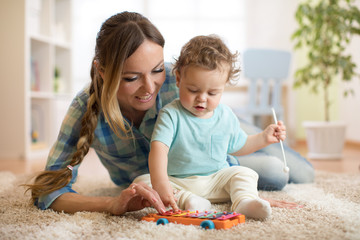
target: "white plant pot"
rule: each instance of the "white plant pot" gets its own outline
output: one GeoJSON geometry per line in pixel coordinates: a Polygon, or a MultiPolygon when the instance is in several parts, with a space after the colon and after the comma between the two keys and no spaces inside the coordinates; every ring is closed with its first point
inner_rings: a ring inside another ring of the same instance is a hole
{"type": "Polygon", "coordinates": [[[344,145],[346,128],[346,124],[341,122],[304,122],[303,125],[306,131],[307,142],[308,150],[308,158],[316,160],[319,159],[336,160],[342,158],[342,153],[344,145]]]}

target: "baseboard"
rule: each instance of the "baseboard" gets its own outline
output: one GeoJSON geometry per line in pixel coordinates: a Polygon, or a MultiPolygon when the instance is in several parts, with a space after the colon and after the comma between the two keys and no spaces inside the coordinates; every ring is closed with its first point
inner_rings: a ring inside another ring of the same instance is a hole
{"type": "MultiPolygon", "coordinates": [[[[360,143],[359,141],[347,140],[346,139],[345,145],[346,147],[359,148],[360,148],[360,143]]],[[[306,145],[306,139],[297,139],[295,142],[295,146],[302,145],[306,145]]]]}
{"type": "Polygon", "coordinates": [[[360,142],[359,141],[347,140],[345,144],[346,146],[350,147],[359,148],[360,150],[360,142]]]}

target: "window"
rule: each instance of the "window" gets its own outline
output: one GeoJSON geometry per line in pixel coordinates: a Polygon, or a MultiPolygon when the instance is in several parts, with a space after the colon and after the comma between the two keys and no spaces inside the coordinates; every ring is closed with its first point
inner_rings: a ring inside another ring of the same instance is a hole
{"type": "Polygon", "coordinates": [[[144,15],[148,17],[159,29],[166,41],[164,55],[165,53],[165,61],[171,61],[179,55],[181,47],[189,40],[196,35],[204,35],[215,34],[219,35],[233,52],[238,51],[242,51],[245,45],[245,17],[244,4],[245,0],[223,0],[220,2],[217,0],[183,0],[179,1],[159,0],[144,0],[144,15]]]}
{"type": "Polygon", "coordinates": [[[83,88],[89,81],[89,70],[94,53],[96,35],[99,30],[101,25],[106,19],[115,14],[124,11],[135,11],[140,13],[149,18],[158,28],[163,35],[166,42],[164,52],[165,61],[172,62],[179,55],[181,47],[194,36],[199,35],[217,34],[223,39],[232,52],[239,51],[241,53],[245,45],[245,0],[135,0],[76,0],[74,2],[73,21],[74,25],[72,34],[73,38],[73,76],[75,80],[73,84],[74,90],[76,92],[83,88]]]}

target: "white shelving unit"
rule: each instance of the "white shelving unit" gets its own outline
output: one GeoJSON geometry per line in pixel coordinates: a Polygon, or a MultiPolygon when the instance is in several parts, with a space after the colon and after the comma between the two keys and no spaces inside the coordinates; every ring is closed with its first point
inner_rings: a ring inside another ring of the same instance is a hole
{"type": "Polygon", "coordinates": [[[0,26],[4,29],[12,28],[6,33],[5,40],[0,39],[2,56],[11,56],[11,60],[6,62],[5,68],[1,65],[1,72],[5,72],[5,77],[10,80],[7,84],[1,83],[0,88],[3,113],[8,114],[0,123],[0,129],[4,136],[0,141],[0,159],[22,158],[26,159],[43,158],[47,155],[51,146],[56,139],[63,116],[70,101],[72,76],[71,65],[71,22],[72,0],[1,0],[0,9],[6,9],[6,14],[0,14],[0,26]],[[5,106],[4,102],[12,104],[5,106]],[[11,113],[15,113],[13,117],[11,113]]]}

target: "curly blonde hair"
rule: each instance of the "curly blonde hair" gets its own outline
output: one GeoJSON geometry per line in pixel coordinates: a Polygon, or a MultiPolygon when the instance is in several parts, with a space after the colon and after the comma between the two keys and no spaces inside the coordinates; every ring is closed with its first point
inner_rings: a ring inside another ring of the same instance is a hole
{"type": "Polygon", "coordinates": [[[200,35],[193,38],[182,47],[179,57],[174,64],[173,73],[180,72],[184,68],[188,66],[195,66],[205,68],[209,70],[214,70],[220,68],[222,64],[226,64],[230,67],[229,69],[228,82],[232,83],[236,82],[240,73],[240,67],[236,67],[238,56],[238,52],[232,53],[222,40],[216,35],[212,35],[204,36],[200,35]]]}

